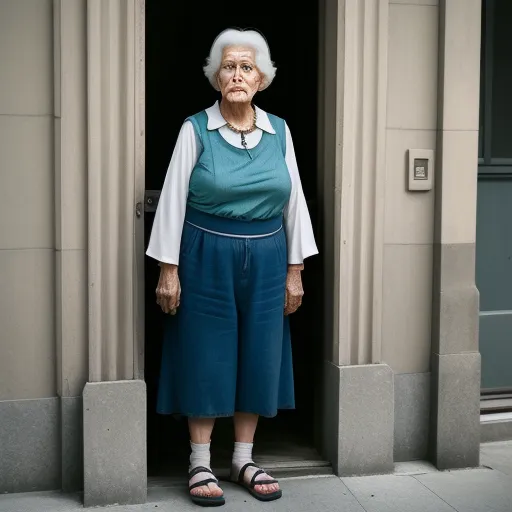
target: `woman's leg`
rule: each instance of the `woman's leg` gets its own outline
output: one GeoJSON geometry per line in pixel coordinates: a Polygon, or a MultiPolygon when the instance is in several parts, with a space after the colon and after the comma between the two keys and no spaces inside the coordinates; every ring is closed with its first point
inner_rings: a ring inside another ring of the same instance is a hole
{"type": "MultiPolygon", "coordinates": [[[[252,462],[252,449],[259,416],[255,414],[237,412],[234,417],[235,435],[235,450],[233,456],[233,465],[239,470],[247,463],[252,462]]],[[[272,484],[268,485],[255,485],[256,492],[267,494],[275,492],[279,490],[279,484],[272,484]]],[[[245,471],[244,480],[249,482],[257,468],[250,467],[245,471]]],[[[262,474],[257,477],[256,481],[259,479],[264,480],[269,478],[268,475],[262,474]]]]}
{"type": "MultiPolygon", "coordinates": [[[[192,452],[190,458],[190,471],[195,468],[201,466],[211,469],[210,464],[210,441],[215,421],[215,418],[189,418],[189,431],[190,435],[192,452]]],[[[214,482],[207,485],[194,488],[189,492],[197,496],[210,496],[215,497],[222,496],[223,492],[214,482]]],[[[201,473],[192,478],[190,484],[194,483],[192,480],[196,479],[198,481],[203,480],[205,476],[209,476],[201,473]]]]}
{"type": "Polygon", "coordinates": [[[193,443],[198,444],[205,444],[210,443],[212,433],[215,422],[215,418],[189,418],[188,422],[189,428],[190,438],[193,443]]]}

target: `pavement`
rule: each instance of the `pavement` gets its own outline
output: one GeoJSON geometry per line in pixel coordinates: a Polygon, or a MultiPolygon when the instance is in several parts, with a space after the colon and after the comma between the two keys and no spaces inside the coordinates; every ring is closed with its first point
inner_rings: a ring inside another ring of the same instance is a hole
{"type": "MultiPolygon", "coordinates": [[[[218,510],[224,512],[260,512],[265,511],[288,512],[474,512],[512,512],[512,441],[503,442],[483,444],[481,448],[481,466],[475,469],[439,471],[426,462],[397,463],[395,467],[395,473],[390,475],[343,478],[331,476],[280,479],[284,498],[272,503],[260,503],[247,494],[243,489],[231,484],[223,484],[227,504],[218,510]]],[[[83,509],[80,494],[68,495],[57,492],[0,495],[0,512],[71,512],[83,509]]],[[[148,503],[143,505],[123,506],[111,506],[105,509],[109,512],[196,512],[200,509],[189,502],[186,486],[149,488],[148,503]]]]}

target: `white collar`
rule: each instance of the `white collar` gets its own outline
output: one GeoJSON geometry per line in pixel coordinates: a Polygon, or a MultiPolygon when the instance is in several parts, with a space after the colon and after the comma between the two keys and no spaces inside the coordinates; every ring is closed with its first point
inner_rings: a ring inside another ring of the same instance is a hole
{"type": "MultiPolygon", "coordinates": [[[[215,104],[206,110],[208,118],[207,129],[210,130],[216,130],[227,124],[221,113],[218,101],[215,104]]],[[[257,115],[256,122],[256,126],[262,130],[275,135],[276,133],[272,125],[266,112],[255,105],[255,110],[257,115]]]]}

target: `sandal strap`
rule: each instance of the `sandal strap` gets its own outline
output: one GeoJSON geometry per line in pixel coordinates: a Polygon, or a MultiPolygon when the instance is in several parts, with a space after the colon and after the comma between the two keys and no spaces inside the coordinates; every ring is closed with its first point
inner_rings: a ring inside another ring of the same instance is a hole
{"type": "Polygon", "coordinates": [[[247,463],[240,469],[238,479],[239,483],[243,483],[244,482],[244,478],[245,472],[249,467],[254,467],[258,468],[258,466],[252,462],[248,463],[247,463]]]}
{"type": "Polygon", "coordinates": [[[255,472],[251,480],[250,484],[251,488],[253,488],[257,485],[268,485],[278,483],[278,481],[274,479],[270,479],[256,480],[256,478],[260,475],[265,474],[270,477],[264,470],[260,469],[259,470],[255,472]]]}
{"type": "Polygon", "coordinates": [[[280,483],[276,480],[274,479],[270,479],[266,480],[260,480],[256,481],[250,485],[254,488],[257,485],[267,485],[276,484],[280,483]]]}
{"type": "Polygon", "coordinates": [[[208,485],[210,483],[215,483],[215,485],[218,481],[214,478],[209,478],[196,483],[191,485],[189,485],[189,491],[190,491],[198,487],[200,487],[208,485]]]}
{"type": "Polygon", "coordinates": [[[201,466],[197,466],[196,468],[192,469],[189,473],[189,480],[198,474],[202,472],[205,472],[211,474],[213,477],[214,475],[211,469],[201,466]]]}
{"type": "Polygon", "coordinates": [[[250,486],[253,487],[256,485],[255,482],[255,481],[258,475],[265,474],[265,472],[261,469],[257,469],[259,470],[254,473],[250,482],[250,486]]]}

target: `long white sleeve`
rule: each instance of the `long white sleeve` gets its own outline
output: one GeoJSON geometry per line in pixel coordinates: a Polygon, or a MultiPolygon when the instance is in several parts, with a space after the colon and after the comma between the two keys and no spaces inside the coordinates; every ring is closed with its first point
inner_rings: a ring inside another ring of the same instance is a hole
{"type": "Polygon", "coordinates": [[[181,128],[166,175],[156,213],[146,254],[151,257],[161,262],[178,265],[182,232],[186,210],[190,176],[199,156],[200,144],[197,140],[194,128],[190,121],[186,121],[181,128]]]}
{"type": "Polygon", "coordinates": [[[307,257],[318,254],[318,250],[315,241],[310,217],[302,187],[292,139],[290,131],[286,124],[286,154],[285,159],[290,174],[292,185],[290,199],[284,211],[284,224],[287,238],[288,250],[288,264],[302,264],[307,257]]]}

